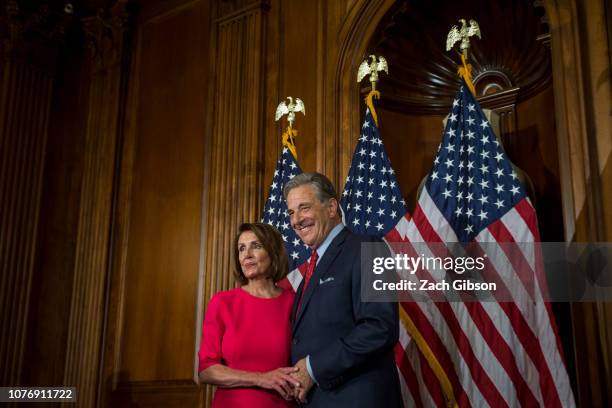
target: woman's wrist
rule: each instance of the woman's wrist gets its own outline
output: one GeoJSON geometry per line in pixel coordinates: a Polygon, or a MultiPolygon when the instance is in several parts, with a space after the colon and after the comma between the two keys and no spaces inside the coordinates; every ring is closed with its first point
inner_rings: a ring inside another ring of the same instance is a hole
{"type": "Polygon", "coordinates": [[[250,381],[252,386],[259,387],[263,386],[262,385],[262,377],[263,373],[261,372],[251,372],[249,378],[250,381]]]}

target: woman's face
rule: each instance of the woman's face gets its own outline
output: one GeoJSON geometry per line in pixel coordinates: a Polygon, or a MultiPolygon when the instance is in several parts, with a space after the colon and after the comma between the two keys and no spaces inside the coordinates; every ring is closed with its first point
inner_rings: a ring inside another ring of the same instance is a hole
{"type": "Polygon", "coordinates": [[[239,236],[238,243],[238,249],[239,259],[242,271],[245,277],[250,280],[252,279],[265,278],[269,276],[269,272],[271,261],[267,251],[257,237],[252,231],[245,231],[239,236]]]}

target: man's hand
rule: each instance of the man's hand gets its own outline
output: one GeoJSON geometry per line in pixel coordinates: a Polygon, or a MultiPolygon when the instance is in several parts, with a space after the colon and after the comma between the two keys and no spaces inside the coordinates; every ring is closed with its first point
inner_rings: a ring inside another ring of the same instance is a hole
{"type": "Polygon", "coordinates": [[[287,400],[294,398],[295,394],[294,390],[299,388],[301,384],[299,379],[292,377],[293,374],[297,374],[298,369],[295,367],[283,367],[274,370],[262,373],[258,373],[256,376],[256,385],[262,388],[274,390],[278,392],[281,396],[287,400]]]}
{"type": "Polygon", "coordinates": [[[306,403],[306,397],[309,391],[314,384],[314,380],[310,376],[307,369],[306,363],[306,359],[304,358],[299,360],[294,367],[298,369],[296,372],[291,373],[291,376],[295,378],[302,386],[294,388],[294,396],[296,400],[302,403],[306,403]]]}

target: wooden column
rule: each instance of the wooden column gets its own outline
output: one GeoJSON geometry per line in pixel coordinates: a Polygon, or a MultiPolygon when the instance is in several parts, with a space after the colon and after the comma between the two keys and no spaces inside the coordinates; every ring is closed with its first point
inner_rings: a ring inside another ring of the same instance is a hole
{"type": "MultiPolygon", "coordinates": [[[[207,302],[214,293],[234,286],[229,259],[232,252],[231,242],[239,223],[259,221],[264,193],[262,189],[263,153],[264,71],[267,1],[220,3],[215,24],[216,43],[212,51],[215,63],[214,108],[212,131],[211,173],[206,232],[206,250],[203,301],[207,302]]],[[[207,395],[209,401],[212,395],[209,388],[207,395]]]]}
{"type": "Polygon", "coordinates": [[[120,1],[110,10],[99,10],[95,17],[84,18],[82,22],[91,52],[91,72],[88,115],[86,127],[84,160],[73,284],[67,344],[64,384],[77,387],[79,403],[83,406],[95,406],[98,396],[99,369],[102,351],[101,343],[105,308],[105,288],[108,275],[110,231],[116,160],[120,126],[122,65],[122,55],[127,17],[125,2],[120,1]]]}
{"type": "Polygon", "coordinates": [[[257,1],[219,18],[216,23],[217,30],[214,105],[215,109],[212,135],[211,188],[207,228],[208,248],[205,299],[220,290],[234,286],[227,258],[231,252],[231,241],[238,225],[242,222],[259,220],[261,213],[261,179],[263,104],[263,38],[265,34],[265,2],[257,1]]]}
{"type": "MultiPolygon", "coordinates": [[[[550,21],[551,47],[556,117],[565,233],[567,241],[584,242],[609,242],[612,237],[609,227],[612,223],[609,200],[612,195],[610,167],[612,117],[610,113],[610,77],[601,74],[611,70],[609,51],[612,47],[608,35],[610,27],[606,22],[606,5],[604,1],[581,2],[574,0],[543,0],[550,21]]],[[[602,301],[590,303],[575,303],[571,305],[575,347],[577,380],[576,401],[578,405],[591,407],[608,406],[612,398],[611,388],[612,380],[612,336],[609,329],[612,324],[612,308],[609,303],[602,301]]]]}
{"type": "Polygon", "coordinates": [[[0,23],[6,36],[0,35],[0,324],[3,333],[0,337],[0,386],[20,385],[33,270],[44,165],[44,160],[53,81],[58,53],[62,43],[65,24],[69,21],[63,14],[50,11],[48,7],[42,6],[36,10],[22,10],[17,1],[7,1],[4,10],[0,11],[0,23]]]}

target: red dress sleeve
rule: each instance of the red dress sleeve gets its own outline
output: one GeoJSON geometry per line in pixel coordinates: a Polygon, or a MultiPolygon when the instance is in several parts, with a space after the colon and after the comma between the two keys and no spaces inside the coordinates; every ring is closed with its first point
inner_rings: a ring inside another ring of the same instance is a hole
{"type": "Polygon", "coordinates": [[[222,363],[221,350],[222,339],[225,331],[225,326],[221,314],[221,301],[219,295],[214,295],[208,305],[203,324],[202,335],[199,352],[199,364],[198,373],[213,365],[222,363]]]}

